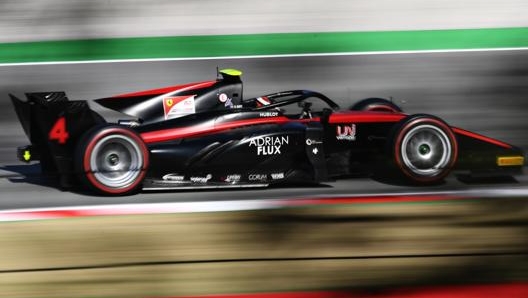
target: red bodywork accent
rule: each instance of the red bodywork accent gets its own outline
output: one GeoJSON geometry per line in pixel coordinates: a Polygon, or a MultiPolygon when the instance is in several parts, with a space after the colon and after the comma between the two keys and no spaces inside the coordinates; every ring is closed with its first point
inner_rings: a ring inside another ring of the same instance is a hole
{"type": "MultiPolygon", "coordinates": [[[[299,122],[304,123],[321,121],[318,117],[311,119],[290,119],[284,116],[259,118],[252,119],[238,120],[230,122],[217,124],[213,126],[209,123],[188,127],[173,128],[141,133],[144,142],[148,144],[173,140],[189,137],[193,137],[215,133],[225,130],[236,128],[244,126],[266,124],[280,124],[290,122],[299,122]]],[[[392,122],[396,122],[407,116],[404,114],[391,114],[375,112],[348,112],[346,113],[335,113],[330,116],[329,123],[345,123],[392,122]]]]}
{"type": "Polygon", "coordinates": [[[209,123],[188,127],[176,128],[142,133],[141,136],[146,144],[152,143],[168,141],[188,137],[192,137],[214,133],[221,131],[240,127],[244,126],[264,124],[281,124],[293,121],[283,116],[278,117],[260,118],[242,120],[238,120],[230,122],[217,124],[213,126],[209,123]]]}
{"type": "Polygon", "coordinates": [[[138,97],[141,96],[151,96],[169,93],[185,89],[190,90],[209,87],[215,84],[217,81],[206,81],[204,82],[198,82],[181,85],[172,86],[161,88],[155,89],[136,92],[118,95],[112,96],[112,98],[138,97]]]}
{"type": "Polygon", "coordinates": [[[338,123],[366,123],[387,122],[398,122],[408,115],[403,114],[399,114],[382,112],[354,111],[350,111],[342,113],[337,112],[330,115],[329,119],[329,123],[333,124],[338,123]]]}
{"type": "Polygon", "coordinates": [[[452,129],[455,133],[468,137],[482,141],[488,143],[502,147],[507,149],[511,149],[513,147],[512,146],[506,143],[487,137],[483,136],[479,134],[464,130],[459,128],[453,127],[452,129]]]}

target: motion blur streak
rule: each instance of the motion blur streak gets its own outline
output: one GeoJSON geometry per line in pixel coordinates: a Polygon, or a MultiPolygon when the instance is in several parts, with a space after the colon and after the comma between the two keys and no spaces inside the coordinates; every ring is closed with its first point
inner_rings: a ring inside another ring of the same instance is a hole
{"type": "Polygon", "coordinates": [[[406,30],[511,27],[527,26],[528,3],[523,0],[503,0],[499,2],[495,0],[431,0],[427,1],[405,0],[334,0],[330,2],[315,0],[268,0],[264,2],[257,0],[212,0],[190,1],[160,0],[72,0],[68,1],[56,0],[2,0],[0,4],[2,15],[0,19],[0,42],[10,42],[36,40],[102,38],[125,36],[149,36],[227,34],[283,32],[406,30]]]}
{"type": "MultiPolygon", "coordinates": [[[[527,280],[527,254],[528,213],[526,197],[508,198],[499,197],[479,200],[447,200],[406,203],[304,205],[282,208],[279,202],[271,201],[268,209],[221,212],[201,212],[161,214],[133,214],[137,209],[123,215],[78,217],[75,213],[64,212],[64,219],[1,222],[0,227],[0,288],[6,297],[51,297],[59,294],[63,297],[132,297],[212,295],[222,293],[240,293],[287,292],[299,290],[343,289],[347,292],[421,286],[442,286],[462,283],[475,284],[492,283],[497,284],[527,280]]],[[[219,208],[227,203],[218,201],[219,208]]],[[[158,210],[168,206],[158,205],[158,210]]]]}
{"type": "MultiPolygon", "coordinates": [[[[509,284],[470,285],[458,286],[430,287],[407,288],[405,289],[379,290],[369,294],[369,291],[354,291],[348,292],[344,291],[310,292],[263,293],[245,294],[217,295],[208,295],[209,298],[443,298],[447,297],[452,298],[495,298],[500,297],[517,298],[528,297],[528,283],[513,283],[509,284]]],[[[172,298],[204,298],[204,296],[181,296],[172,298]]]]}
{"type": "Polygon", "coordinates": [[[213,212],[258,210],[287,207],[294,207],[343,204],[382,204],[419,203],[436,202],[458,200],[478,200],[482,198],[478,197],[464,197],[460,195],[452,195],[417,194],[413,195],[384,195],[332,197],[307,198],[293,199],[257,200],[220,201],[210,202],[167,203],[112,205],[71,207],[10,210],[0,211],[0,221],[14,221],[37,220],[81,217],[119,215],[150,214],[188,213],[203,212],[213,212]]]}

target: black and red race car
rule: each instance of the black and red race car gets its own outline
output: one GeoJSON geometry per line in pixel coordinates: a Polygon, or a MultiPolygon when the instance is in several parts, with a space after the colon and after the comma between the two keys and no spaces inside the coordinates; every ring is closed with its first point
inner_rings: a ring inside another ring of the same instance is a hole
{"type": "Polygon", "coordinates": [[[336,103],[320,93],[304,90],[285,91],[243,100],[241,72],[233,69],[219,71],[216,80],[188,84],[126,94],[94,100],[100,105],[131,117],[109,124],[84,101],[69,101],[64,92],[27,93],[27,102],[10,95],[23,128],[32,144],[18,149],[19,160],[26,161],[40,160],[42,172],[58,176],[63,187],[74,185],[79,181],[88,188],[107,195],[123,195],[142,189],[156,190],[188,188],[254,187],[286,182],[320,182],[358,172],[394,172],[413,183],[426,184],[440,182],[451,170],[466,170],[476,173],[500,174],[520,171],[524,164],[524,154],[520,149],[506,143],[451,126],[437,117],[425,114],[407,115],[391,101],[379,98],[369,98],[360,101],[348,109],[341,109],[336,103]]]}

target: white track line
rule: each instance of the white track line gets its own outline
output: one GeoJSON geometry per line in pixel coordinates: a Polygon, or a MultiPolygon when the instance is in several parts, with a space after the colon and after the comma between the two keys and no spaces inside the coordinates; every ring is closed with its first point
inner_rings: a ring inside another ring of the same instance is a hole
{"type": "Polygon", "coordinates": [[[489,189],[458,191],[409,192],[403,193],[397,193],[357,194],[353,195],[347,194],[308,196],[310,197],[296,197],[280,199],[240,200],[219,201],[185,202],[153,203],[122,204],[44,208],[33,208],[6,210],[0,211],[0,222],[41,220],[80,217],[101,216],[136,215],[160,214],[223,212],[261,210],[305,205],[296,205],[295,202],[315,201],[326,198],[334,199],[343,198],[354,199],[384,197],[417,197],[446,196],[446,200],[465,199],[472,199],[524,197],[528,197],[528,188],[524,187],[505,189],[489,189]]]}
{"type": "Polygon", "coordinates": [[[345,56],[374,55],[389,55],[412,54],[445,53],[483,52],[512,51],[519,51],[528,50],[528,47],[515,47],[513,48],[487,48],[465,49],[428,50],[398,51],[377,51],[355,52],[327,53],[288,54],[272,55],[253,55],[231,56],[199,57],[169,58],[156,58],[134,59],[119,59],[97,60],[69,61],[30,62],[16,63],[0,63],[0,67],[11,66],[25,66],[48,65],[64,65],[87,64],[125,63],[140,62],[154,62],[177,61],[211,60],[245,59],[283,58],[308,57],[322,57],[345,56]]]}
{"type": "Polygon", "coordinates": [[[123,204],[68,207],[46,208],[35,208],[8,210],[0,211],[0,222],[15,221],[23,221],[67,218],[97,216],[136,215],[159,214],[197,213],[208,212],[215,212],[238,211],[259,210],[275,208],[278,206],[276,200],[239,200],[235,201],[222,201],[188,202],[155,203],[135,204],[123,204]]]}

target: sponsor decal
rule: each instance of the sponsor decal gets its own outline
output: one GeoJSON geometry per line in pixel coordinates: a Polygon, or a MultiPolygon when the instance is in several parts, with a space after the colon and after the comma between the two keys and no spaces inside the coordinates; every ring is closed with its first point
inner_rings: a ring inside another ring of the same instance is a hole
{"type": "Polygon", "coordinates": [[[191,182],[196,183],[206,183],[213,178],[211,174],[207,174],[207,176],[203,177],[198,177],[200,176],[194,177],[190,177],[191,182]]]}
{"type": "Polygon", "coordinates": [[[265,106],[270,104],[271,102],[267,97],[263,96],[264,97],[260,97],[256,98],[257,103],[257,107],[260,107],[265,106]]]}
{"type": "Polygon", "coordinates": [[[223,93],[221,93],[218,97],[218,98],[220,102],[225,103],[228,99],[228,98],[227,94],[223,93]]]}
{"type": "Polygon", "coordinates": [[[224,106],[227,108],[235,109],[239,109],[243,107],[242,105],[237,105],[233,104],[232,98],[230,98],[227,94],[223,93],[222,93],[218,95],[218,100],[222,103],[224,103],[224,106]]]}
{"type": "Polygon", "coordinates": [[[322,142],[320,141],[309,139],[306,140],[306,145],[310,146],[314,144],[322,144],[322,142]]]}
{"type": "Polygon", "coordinates": [[[183,182],[185,177],[183,176],[185,175],[181,175],[174,173],[170,173],[165,175],[162,177],[163,180],[173,182],[183,182]]]}
{"type": "Polygon", "coordinates": [[[259,137],[251,139],[250,144],[249,142],[249,147],[257,147],[257,155],[274,155],[281,154],[281,150],[282,146],[289,144],[289,136],[268,136],[266,137],[259,137]]]}
{"type": "Polygon", "coordinates": [[[275,117],[279,115],[279,113],[277,112],[260,112],[259,115],[261,117],[275,117]]]}
{"type": "Polygon", "coordinates": [[[226,107],[232,108],[233,106],[232,99],[230,98],[228,98],[224,105],[226,107]]]}
{"type": "Polygon", "coordinates": [[[220,101],[223,102],[225,107],[228,108],[236,108],[233,103],[232,100],[232,98],[230,98],[226,95],[224,93],[225,97],[225,101],[220,101]]]}
{"type": "Polygon", "coordinates": [[[267,175],[265,174],[251,174],[248,176],[248,180],[251,181],[266,181],[267,179],[267,175]]]}
{"type": "Polygon", "coordinates": [[[271,178],[274,180],[284,179],[285,176],[283,172],[279,172],[281,173],[271,173],[271,178]]]}
{"type": "Polygon", "coordinates": [[[232,183],[236,183],[240,181],[241,179],[241,175],[239,174],[230,174],[232,175],[227,175],[225,179],[224,180],[225,182],[232,183]]]}
{"type": "Polygon", "coordinates": [[[317,155],[320,151],[317,146],[318,144],[322,144],[324,142],[316,140],[307,138],[309,139],[306,139],[306,145],[309,146],[313,146],[313,150],[312,148],[311,150],[314,155],[317,155]]]}
{"type": "Polygon", "coordinates": [[[163,98],[163,105],[165,120],[172,119],[195,113],[195,100],[194,102],[195,95],[191,95],[189,96],[179,96],[167,97],[163,98]]]}
{"type": "Polygon", "coordinates": [[[336,139],[339,140],[353,141],[356,140],[356,126],[355,124],[351,124],[349,125],[338,125],[336,129],[336,139]]]}

